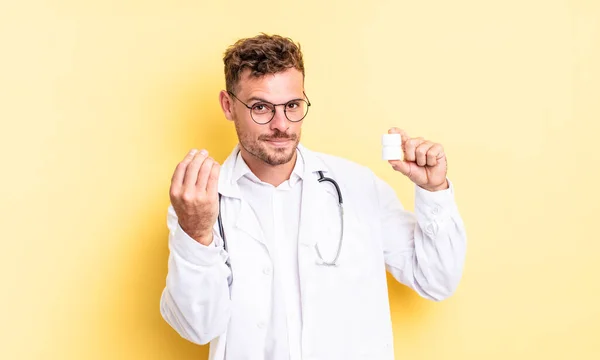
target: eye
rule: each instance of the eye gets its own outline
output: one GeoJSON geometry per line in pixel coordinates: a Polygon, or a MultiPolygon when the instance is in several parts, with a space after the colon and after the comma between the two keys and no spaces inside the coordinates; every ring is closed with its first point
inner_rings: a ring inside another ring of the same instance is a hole
{"type": "Polygon", "coordinates": [[[262,114],[267,113],[272,111],[272,107],[268,104],[264,103],[257,103],[252,106],[252,111],[256,112],[254,113],[262,114]]]}
{"type": "Polygon", "coordinates": [[[289,110],[297,110],[300,106],[299,102],[298,101],[295,101],[288,103],[287,108],[289,110]]]}

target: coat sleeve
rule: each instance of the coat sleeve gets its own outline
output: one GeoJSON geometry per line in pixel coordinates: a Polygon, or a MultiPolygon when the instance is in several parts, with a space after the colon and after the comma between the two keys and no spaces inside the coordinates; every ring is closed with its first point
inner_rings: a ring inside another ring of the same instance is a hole
{"type": "Polygon", "coordinates": [[[178,219],[171,204],[168,209],[167,224],[169,231],[169,246],[168,273],[166,279],[166,285],[161,295],[160,306],[161,314],[165,321],[184,338],[194,343],[203,345],[226,332],[231,310],[229,284],[231,273],[230,269],[226,263],[228,256],[223,247],[218,245],[223,244],[218,232],[213,231],[214,235],[213,241],[209,246],[202,245],[187,235],[179,226],[178,219]]]}
{"type": "Polygon", "coordinates": [[[436,301],[440,301],[452,295],[455,291],[462,276],[466,252],[466,232],[454,198],[454,186],[449,180],[449,189],[431,192],[415,185],[415,213],[405,211],[394,190],[384,181],[376,177],[376,189],[379,202],[383,246],[386,268],[396,280],[415,290],[422,297],[436,301]]]}

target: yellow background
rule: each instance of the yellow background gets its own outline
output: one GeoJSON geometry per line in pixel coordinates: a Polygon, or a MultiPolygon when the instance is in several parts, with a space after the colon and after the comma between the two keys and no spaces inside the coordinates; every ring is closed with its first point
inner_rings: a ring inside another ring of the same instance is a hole
{"type": "Polygon", "coordinates": [[[222,53],[234,40],[263,32],[284,34],[301,43],[307,68],[306,91],[314,106],[304,124],[303,142],[311,149],[344,156],[366,165],[392,184],[408,209],[413,209],[413,186],[380,159],[380,135],[393,125],[445,145],[449,161],[449,173],[470,238],[464,278],[455,296],[439,304],[424,300],[402,286],[389,281],[397,359],[600,359],[600,320],[599,151],[594,143],[600,131],[600,1],[390,1],[227,1],[5,0],[0,5],[0,101],[1,139],[0,220],[2,225],[0,359],[206,359],[208,349],[183,341],[159,316],[159,299],[165,280],[168,251],[166,221],[170,176],[177,163],[191,147],[207,148],[221,162],[237,141],[232,123],[225,121],[218,104],[218,91],[224,87],[222,53]]]}

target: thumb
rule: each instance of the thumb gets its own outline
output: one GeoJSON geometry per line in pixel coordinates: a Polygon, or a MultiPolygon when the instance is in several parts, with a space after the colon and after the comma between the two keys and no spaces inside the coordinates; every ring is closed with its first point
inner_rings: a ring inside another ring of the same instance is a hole
{"type": "MultiPolygon", "coordinates": [[[[401,160],[388,160],[388,161],[394,170],[398,171],[407,176],[411,173],[410,166],[408,162],[401,160]]],[[[402,151],[404,151],[404,144],[409,138],[406,132],[402,129],[395,127],[393,127],[388,130],[388,134],[401,134],[401,143],[402,151]]]]}
{"type": "Polygon", "coordinates": [[[388,134],[400,134],[401,136],[401,140],[403,146],[404,144],[409,138],[408,134],[402,129],[395,127],[393,127],[388,130],[388,134]]]}
{"type": "Polygon", "coordinates": [[[411,172],[410,162],[409,164],[408,162],[401,160],[388,160],[388,161],[394,170],[398,171],[407,176],[409,176],[411,172]]]}

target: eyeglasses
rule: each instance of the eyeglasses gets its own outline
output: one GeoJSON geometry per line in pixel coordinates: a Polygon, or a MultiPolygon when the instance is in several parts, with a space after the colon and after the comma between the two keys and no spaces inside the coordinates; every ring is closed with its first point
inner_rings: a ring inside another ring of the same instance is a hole
{"type": "Polygon", "coordinates": [[[308,112],[308,108],[312,105],[303,91],[303,94],[307,99],[294,99],[282,104],[275,104],[264,101],[260,101],[250,106],[239,99],[236,95],[229,91],[226,91],[232,96],[239,101],[249,109],[253,121],[262,125],[269,123],[275,116],[277,106],[284,106],[284,113],[287,119],[292,122],[298,122],[304,119],[308,112]]]}

